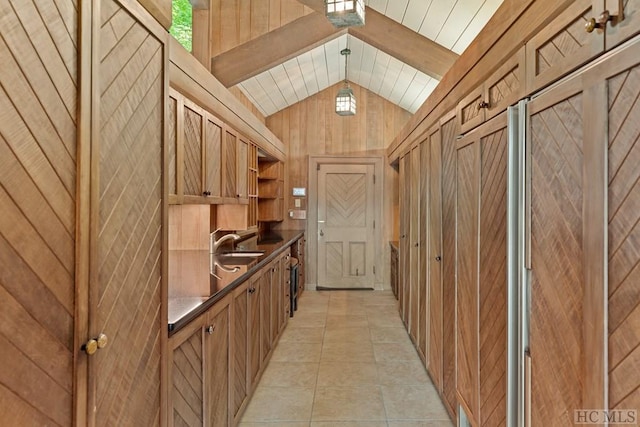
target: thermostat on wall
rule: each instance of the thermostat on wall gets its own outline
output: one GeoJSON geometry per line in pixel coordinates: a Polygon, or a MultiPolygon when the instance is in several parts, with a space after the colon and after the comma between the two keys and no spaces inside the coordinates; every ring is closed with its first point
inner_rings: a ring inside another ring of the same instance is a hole
{"type": "Polygon", "coordinates": [[[296,197],[305,197],[306,195],[306,188],[294,187],[293,190],[293,196],[296,197]]]}

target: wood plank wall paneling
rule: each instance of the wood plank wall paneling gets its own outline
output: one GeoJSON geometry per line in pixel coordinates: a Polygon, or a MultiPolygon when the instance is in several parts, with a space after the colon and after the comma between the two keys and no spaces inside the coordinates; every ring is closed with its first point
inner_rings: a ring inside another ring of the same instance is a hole
{"type": "Polygon", "coordinates": [[[14,0],[1,2],[0,52],[3,62],[0,73],[0,203],[2,210],[0,217],[0,349],[0,412],[5,425],[72,425],[73,338],[75,248],[76,104],[77,95],[78,15],[74,0],[27,2],[14,0]]]}
{"type": "Polygon", "coordinates": [[[113,39],[112,47],[101,56],[98,72],[100,93],[99,198],[97,255],[99,260],[97,295],[92,295],[95,325],[109,337],[109,351],[95,359],[96,391],[97,425],[152,425],[158,422],[160,415],[161,332],[166,330],[161,323],[162,207],[163,132],[165,97],[165,56],[163,43],[113,0],[103,0],[101,40],[113,39]]]}
{"type": "Polygon", "coordinates": [[[222,53],[239,45],[285,25],[294,20],[313,12],[310,8],[304,6],[296,0],[263,0],[259,1],[239,0],[210,0],[210,27],[212,44],[210,51],[210,58],[222,53]]]}
{"type": "Polygon", "coordinates": [[[266,122],[266,118],[241,90],[236,86],[234,86],[228,89],[242,104],[244,106],[262,123],[265,124],[266,122]]]}
{"type": "Polygon", "coordinates": [[[454,420],[457,408],[456,397],[456,384],[455,325],[456,321],[455,316],[456,281],[455,274],[456,263],[455,242],[456,212],[456,175],[457,163],[455,143],[457,132],[457,120],[453,118],[443,123],[441,128],[442,146],[442,281],[443,341],[442,345],[443,375],[442,387],[445,405],[454,420]]]}
{"type": "Polygon", "coordinates": [[[637,374],[640,363],[640,292],[638,286],[640,279],[640,211],[639,205],[640,185],[637,166],[640,153],[640,142],[637,138],[640,119],[640,106],[637,101],[640,94],[640,67],[637,66],[616,76],[609,80],[609,204],[608,208],[609,216],[609,339],[609,403],[611,409],[625,409],[640,408],[640,388],[637,374]]]}
{"type": "MultiPolygon", "coordinates": [[[[387,145],[410,118],[410,113],[357,85],[351,83],[358,105],[357,115],[349,117],[338,116],[335,112],[335,96],[343,83],[339,83],[325,90],[267,118],[266,123],[268,128],[285,144],[287,157],[285,168],[285,221],[279,226],[283,229],[305,230],[307,221],[289,219],[287,213],[288,209],[295,209],[291,189],[295,187],[308,187],[308,155],[384,155],[387,145]]],[[[397,188],[397,174],[391,166],[385,165],[385,194],[390,195],[384,199],[383,230],[383,240],[390,240],[393,230],[392,221],[394,198],[390,197],[393,188],[397,188]]],[[[385,259],[389,259],[388,246],[385,243],[384,254],[385,259]]],[[[308,208],[307,200],[303,198],[301,210],[308,208]]],[[[381,277],[388,277],[388,266],[385,267],[381,277]]]]}
{"type": "Polygon", "coordinates": [[[507,133],[505,127],[481,139],[481,198],[480,221],[480,254],[479,325],[480,341],[479,345],[480,363],[480,423],[484,426],[506,425],[506,351],[507,343],[506,328],[507,250],[506,246],[507,236],[507,133]]]}

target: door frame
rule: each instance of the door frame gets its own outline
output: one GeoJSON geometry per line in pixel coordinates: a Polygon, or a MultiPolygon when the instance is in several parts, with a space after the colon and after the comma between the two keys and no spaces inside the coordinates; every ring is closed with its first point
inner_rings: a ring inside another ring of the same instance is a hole
{"type": "Polygon", "coordinates": [[[383,217],[384,197],[384,165],[382,156],[342,156],[309,156],[308,172],[309,194],[308,201],[309,205],[307,226],[308,252],[307,259],[311,261],[307,266],[307,279],[309,283],[305,284],[305,288],[315,290],[318,282],[318,268],[317,264],[318,254],[318,167],[325,164],[348,165],[373,165],[375,178],[374,193],[379,196],[374,200],[374,220],[376,224],[373,241],[374,247],[374,265],[377,266],[375,275],[374,286],[375,290],[381,290],[383,286],[382,273],[387,270],[382,268],[383,246],[383,236],[382,229],[384,225],[382,221],[383,217]]]}

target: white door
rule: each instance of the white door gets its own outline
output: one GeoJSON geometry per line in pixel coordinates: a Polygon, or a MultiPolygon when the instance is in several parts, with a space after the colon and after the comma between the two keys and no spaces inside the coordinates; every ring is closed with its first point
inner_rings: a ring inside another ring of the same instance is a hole
{"type": "Polygon", "coordinates": [[[357,165],[321,164],[318,171],[318,288],[350,289],[348,288],[360,289],[374,288],[375,279],[374,220],[375,193],[374,188],[374,165],[357,165]]]}

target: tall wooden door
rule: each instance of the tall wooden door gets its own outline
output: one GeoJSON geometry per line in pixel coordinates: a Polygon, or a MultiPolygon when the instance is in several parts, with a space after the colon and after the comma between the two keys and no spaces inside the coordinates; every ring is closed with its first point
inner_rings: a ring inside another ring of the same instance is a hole
{"type": "Polygon", "coordinates": [[[419,297],[418,308],[418,329],[417,346],[418,352],[426,367],[428,364],[428,352],[430,329],[430,319],[428,315],[428,311],[430,292],[429,250],[430,246],[431,231],[432,229],[429,220],[429,213],[431,201],[430,183],[431,173],[431,140],[428,138],[420,144],[420,164],[421,164],[419,180],[419,251],[418,255],[419,275],[418,293],[419,297]]]}
{"type": "Polygon", "coordinates": [[[166,31],[137,3],[126,2],[127,8],[113,0],[92,1],[94,30],[92,76],[93,112],[91,143],[91,246],[88,318],[89,338],[105,334],[109,344],[89,358],[88,416],[90,425],[158,425],[161,415],[161,386],[162,348],[166,341],[167,327],[166,310],[161,297],[167,284],[161,273],[167,260],[161,249],[166,243],[166,211],[164,165],[164,121],[168,88],[165,79],[168,47],[166,31]]]}
{"type": "Polygon", "coordinates": [[[442,151],[441,142],[441,131],[439,127],[436,131],[431,134],[429,148],[429,177],[428,181],[430,200],[429,200],[427,220],[430,228],[429,233],[428,247],[425,251],[424,262],[428,266],[429,274],[429,300],[427,313],[429,320],[428,349],[427,353],[428,359],[428,369],[436,389],[442,392],[443,350],[443,298],[442,275],[442,174],[441,155],[442,151]]]}
{"type": "Polygon", "coordinates": [[[318,172],[318,286],[329,288],[372,288],[375,281],[374,220],[374,165],[344,165],[322,164],[318,172]]]}
{"type": "Polygon", "coordinates": [[[58,2],[0,1],[0,56],[3,60],[0,69],[0,265],[0,411],[3,425],[71,425],[73,418],[74,317],[75,311],[74,285],[76,262],[75,248],[76,226],[77,111],[78,75],[77,68],[78,14],[74,0],[65,0],[58,2]]]}
{"type": "Polygon", "coordinates": [[[528,266],[531,270],[529,326],[530,332],[531,379],[529,384],[531,399],[530,415],[532,425],[564,426],[573,424],[575,410],[605,407],[604,312],[605,284],[604,270],[605,256],[605,169],[606,89],[600,84],[588,88],[582,76],[578,75],[530,102],[528,106],[529,126],[528,147],[529,153],[530,217],[528,266]]]}
{"type": "Polygon", "coordinates": [[[399,194],[400,218],[399,266],[399,272],[398,295],[400,306],[399,308],[401,317],[405,325],[408,326],[408,308],[409,294],[408,289],[410,277],[409,265],[410,249],[410,240],[409,236],[410,226],[410,193],[406,190],[411,179],[410,175],[411,165],[409,155],[405,155],[400,159],[399,194]]]}

